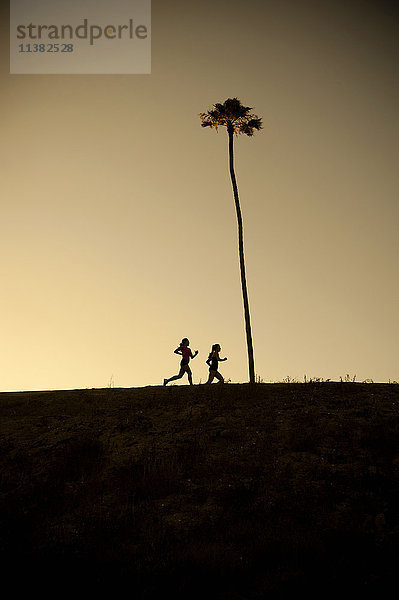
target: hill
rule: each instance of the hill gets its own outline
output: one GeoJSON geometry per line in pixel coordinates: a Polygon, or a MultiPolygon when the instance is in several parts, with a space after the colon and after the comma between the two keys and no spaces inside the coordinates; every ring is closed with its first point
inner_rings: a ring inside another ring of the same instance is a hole
{"type": "Polygon", "coordinates": [[[1,562],[15,592],[87,593],[128,588],[130,597],[140,599],[161,598],[170,590],[175,598],[212,598],[235,600],[287,597],[299,592],[320,596],[348,591],[379,593],[395,578],[399,545],[399,386],[394,384],[343,383],[240,384],[10,393],[0,394],[1,435],[0,444],[1,562]]]}

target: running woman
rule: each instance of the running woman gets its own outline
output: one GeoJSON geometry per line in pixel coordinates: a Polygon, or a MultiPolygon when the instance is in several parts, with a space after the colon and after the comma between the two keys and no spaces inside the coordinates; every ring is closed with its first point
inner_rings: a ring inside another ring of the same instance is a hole
{"type": "Polygon", "coordinates": [[[221,348],[219,344],[214,344],[206,362],[209,366],[209,377],[206,383],[209,384],[212,382],[215,377],[219,380],[219,383],[224,383],[224,379],[222,375],[218,371],[218,362],[226,361],[228,358],[220,358],[219,355],[221,348]]]}
{"type": "Polygon", "coordinates": [[[190,358],[194,358],[198,355],[198,350],[196,350],[193,355],[189,345],[189,341],[187,338],[183,338],[181,343],[179,347],[174,350],[174,353],[182,355],[182,358],[180,364],[180,369],[179,374],[172,377],[168,379],[164,379],[163,386],[167,385],[170,381],[176,380],[182,378],[185,373],[187,373],[190,385],[193,385],[192,377],[192,373],[191,369],[189,365],[190,358]]]}

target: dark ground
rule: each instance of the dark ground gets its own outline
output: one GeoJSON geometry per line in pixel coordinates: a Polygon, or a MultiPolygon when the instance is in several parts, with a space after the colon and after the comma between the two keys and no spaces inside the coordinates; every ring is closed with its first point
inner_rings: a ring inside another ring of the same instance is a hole
{"type": "Polygon", "coordinates": [[[319,598],[352,595],[388,597],[389,583],[395,583],[399,562],[399,388],[398,384],[331,383],[188,386],[16,393],[0,393],[1,434],[0,439],[0,544],[3,586],[10,581],[14,593],[50,595],[96,595],[99,591],[141,600],[163,598],[170,592],[173,598],[236,600],[295,597],[301,593],[319,598]]]}

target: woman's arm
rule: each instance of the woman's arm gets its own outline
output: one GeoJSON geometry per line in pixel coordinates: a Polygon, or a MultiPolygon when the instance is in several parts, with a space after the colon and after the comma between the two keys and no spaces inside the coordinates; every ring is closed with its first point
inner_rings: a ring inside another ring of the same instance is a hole
{"type": "Polygon", "coordinates": [[[179,347],[175,349],[174,352],[174,353],[178,354],[182,354],[181,348],[179,347]]]}
{"type": "Polygon", "coordinates": [[[191,351],[191,357],[192,359],[196,357],[198,353],[198,351],[197,349],[194,353],[193,355],[191,351]]]}

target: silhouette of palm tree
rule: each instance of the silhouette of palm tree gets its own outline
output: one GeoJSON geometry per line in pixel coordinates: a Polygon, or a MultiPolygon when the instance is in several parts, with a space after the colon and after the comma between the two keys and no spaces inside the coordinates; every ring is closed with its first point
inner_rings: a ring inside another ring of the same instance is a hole
{"type": "Polygon", "coordinates": [[[244,134],[252,137],[254,130],[260,130],[262,127],[262,120],[255,115],[250,113],[252,108],[243,106],[237,98],[228,98],[223,104],[219,103],[215,104],[212,110],[200,114],[201,123],[202,127],[208,127],[217,129],[222,126],[226,127],[228,135],[229,145],[229,166],[234,196],[238,227],[239,254],[241,278],[248,354],[249,373],[250,383],[255,383],[255,378],[254,357],[248,296],[244,255],[243,228],[243,224],[236,179],[234,168],[234,149],[233,144],[234,138],[234,134],[244,134]]]}

